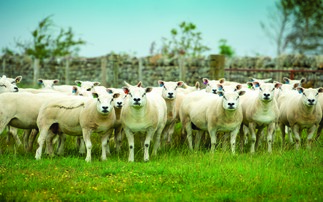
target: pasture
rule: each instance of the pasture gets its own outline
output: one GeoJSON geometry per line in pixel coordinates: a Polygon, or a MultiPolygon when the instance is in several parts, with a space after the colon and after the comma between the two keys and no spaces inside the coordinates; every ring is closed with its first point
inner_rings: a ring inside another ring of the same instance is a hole
{"type": "MultiPolygon", "coordinates": [[[[163,147],[156,157],[152,156],[149,162],[145,163],[143,159],[143,151],[139,141],[135,141],[135,162],[129,164],[127,142],[124,138],[121,153],[117,155],[111,142],[111,154],[105,162],[100,161],[101,149],[99,138],[94,134],[92,138],[93,146],[91,163],[85,162],[85,155],[80,155],[72,138],[68,135],[64,156],[56,156],[52,158],[45,155],[40,161],[35,161],[35,151],[38,146],[35,142],[32,153],[26,153],[22,147],[17,148],[13,147],[13,140],[6,141],[6,134],[1,134],[0,177],[0,201],[7,201],[323,201],[323,144],[322,137],[318,142],[314,142],[311,151],[303,147],[297,152],[292,144],[288,144],[282,151],[280,147],[280,135],[277,131],[272,154],[267,153],[266,143],[262,144],[258,151],[253,155],[249,153],[249,145],[246,146],[245,152],[241,153],[237,144],[237,154],[233,156],[229,148],[224,150],[218,146],[214,154],[210,153],[209,144],[204,144],[199,152],[191,152],[188,148],[187,142],[180,144],[178,138],[172,146],[163,147]]],[[[179,124],[178,126],[174,138],[179,136],[179,124]]]]}

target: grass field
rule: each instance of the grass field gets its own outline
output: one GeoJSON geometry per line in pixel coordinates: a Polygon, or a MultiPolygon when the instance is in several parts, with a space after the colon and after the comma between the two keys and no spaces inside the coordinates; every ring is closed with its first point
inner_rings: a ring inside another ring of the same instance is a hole
{"type": "Polygon", "coordinates": [[[214,154],[210,153],[208,148],[203,148],[198,152],[190,152],[186,144],[162,149],[156,157],[152,157],[149,163],[143,163],[143,153],[138,142],[135,146],[136,150],[134,163],[127,162],[128,156],[127,142],[125,141],[121,154],[117,155],[112,147],[112,155],[104,162],[100,161],[101,150],[97,136],[93,135],[92,140],[93,144],[92,163],[85,163],[85,156],[79,154],[73,140],[69,137],[64,156],[58,156],[51,158],[45,155],[38,162],[34,159],[36,144],[32,153],[25,153],[22,147],[13,149],[12,142],[6,143],[4,133],[1,137],[0,174],[0,201],[323,201],[323,144],[322,140],[313,144],[312,150],[302,149],[298,151],[294,150],[293,146],[280,150],[280,139],[277,135],[272,154],[266,152],[265,144],[253,155],[247,153],[232,155],[231,152],[218,149],[214,154]]]}

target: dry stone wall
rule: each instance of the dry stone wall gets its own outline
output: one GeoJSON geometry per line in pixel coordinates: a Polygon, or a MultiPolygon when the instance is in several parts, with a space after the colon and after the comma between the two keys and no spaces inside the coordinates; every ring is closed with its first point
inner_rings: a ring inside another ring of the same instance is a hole
{"type": "MultiPolygon", "coordinates": [[[[120,55],[108,55],[104,57],[92,58],[54,58],[43,61],[39,66],[39,73],[38,77],[44,79],[59,79],[61,84],[74,84],[74,80],[93,81],[98,81],[104,84],[108,87],[122,87],[125,81],[135,85],[138,81],[142,81],[145,86],[157,86],[157,80],[173,81],[183,80],[189,85],[193,85],[197,81],[201,82],[204,77],[211,79],[219,79],[211,77],[212,68],[218,67],[211,67],[208,58],[197,59],[193,60],[189,59],[184,60],[184,66],[178,58],[173,59],[159,58],[152,61],[152,57],[140,58],[131,57],[120,55]],[[66,81],[66,68],[68,68],[68,77],[69,81],[66,81]]],[[[323,56],[314,56],[312,57],[288,55],[277,58],[263,57],[244,57],[228,59],[225,60],[225,74],[218,76],[234,81],[243,83],[249,80],[249,77],[261,78],[272,78],[277,81],[282,81],[283,77],[291,77],[290,70],[310,70],[313,72],[293,72],[294,79],[298,79],[304,77],[311,81],[311,85],[315,87],[323,86],[323,56]],[[284,70],[287,72],[276,72],[234,71],[231,69],[264,70],[284,70]]],[[[8,77],[15,77],[19,75],[23,76],[22,84],[32,85],[34,77],[34,60],[27,56],[2,56],[0,59],[0,75],[5,75],[8,77]]]]}

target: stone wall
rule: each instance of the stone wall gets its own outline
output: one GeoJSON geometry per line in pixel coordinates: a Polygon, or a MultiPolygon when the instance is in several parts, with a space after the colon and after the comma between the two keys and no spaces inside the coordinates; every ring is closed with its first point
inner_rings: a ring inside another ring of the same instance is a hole
{"type": "MultiPolygon", "coordinates": [[[[219,79],[210,77],[213,68],[217,67],[211,67],[208,58],[194,59],[196,60],[189,59],[183,60],[176,58],[151,57],[141,58],[130,57],[122,55],[108,55],[104,57],[92,58],[75,58],[49,59],[42,62],[39,67],[39,73],[38,77],[44,79],[59,79],[61,84],[74,84],[74,80],[93,81],[98,81],[109,87],[122,87],[125,81],[131,84],[136,84],[140,79],[145,86],[157,86],[157,80],[174,81],[183,80],[189,85],[193,85],[197,81],[201,81],[205,77],[211,79],[219,79]],[[69,81],[66,80],[66,67],[69,71],[68,76],[69,81]],[[186,65],[180,65],[182,60],[186,65]]],[[[234,81],[244,83],[249,80],[249,77],[261,78],[272,78],[277,81],[281,82],[283,77],[291,77],[291,70],[303,70],[312,72],[293,72],[294,79],[298,79],[304,77],[311,81],[311,85],[315,87],[323,86],[323,56],[317,56],[310,57],[293,55],[288,55],[277,58],[261,57],[245,57],[226,59],[224,75],[218,76],[234,81]],[[254,72],[257,70],[283,70],[286,72],[254,72]],[[243,69],[243,71],[232,71],[237,69],[243,69]]],[[[2,56],[0,59],[0,75],[5,75],[9,77],[23,76],[22,84],[32,85],[34,80],[34,60],[27,56],[2,56]]]]}

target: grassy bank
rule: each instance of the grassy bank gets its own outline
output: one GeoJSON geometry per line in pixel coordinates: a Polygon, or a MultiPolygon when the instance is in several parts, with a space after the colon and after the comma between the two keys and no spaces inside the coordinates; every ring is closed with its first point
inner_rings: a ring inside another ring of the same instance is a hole
{"type": "Polygon", "coordinates": [[[104,162],[100,162],[100,146],[93,139],[94,146],[91,163],[85,163],[85,156],[79,155],[72,143],[66,149],[65,156],[49,158],[45,155],[39,162],[34,159],[34,153],[26,154],[21,147],[15,151],[2,140],[2,155],[0,155],[0,200],[33,201],[46,201],[50,200],[59,201],[323,201],[323,146],[322,141],[314,144],[312,150],[303,149],[296,151],[292,148],[281,151],[279,147],[280,142],[275,142],[273,154],[268,154],[263,147],[254,155],[247,153],[233,155],[229,152],[218,150],[214,155],[210,154],[208,149],[203,149],[198,152],[189,152],[186,145],[162,150],[157,157],[151,157],[151,161],[147,163],[142,162],[143,157],[142,150],[137,147],[134,163],[127,163],[128,151],[124,143],[122,152],[119,156],[114,153],[104,162]]]}

